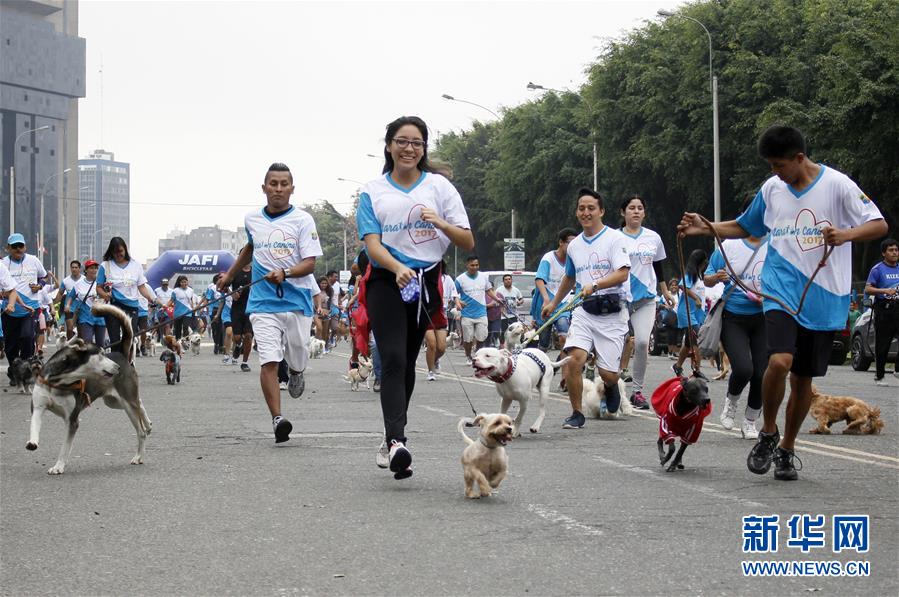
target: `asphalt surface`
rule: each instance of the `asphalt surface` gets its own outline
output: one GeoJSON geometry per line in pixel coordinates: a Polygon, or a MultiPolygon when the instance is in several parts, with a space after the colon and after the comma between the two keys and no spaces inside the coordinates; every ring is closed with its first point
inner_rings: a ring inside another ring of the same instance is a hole
{"type": "MultiPolygon", "coordinates": [[[[64,436],[61,418],[46,414],[39,451],[28,453],[29,398],[7,391],[0,393],[0,586],[3,595],[193,595],[423,595],[626,595],[767,594],[896,595],[899,591],[899,535],[897,493],[899,474],[899,380],[890,376],[891,388],[874,387],[872,374],[835,366],[817,385],[827,393],[856,395],[881,409],[887,426],[880,436],[802,435],[796,449],[804,465],[797,483],[749,474],[744,463],[752,443],[717,423],[726,383],[712,382],[715,407],[697,444],[686,451],[684,472],[665,473],[656,455],[657,419],[650,412],[616,421],[590,420],[583,430],[562,430],[561,421],[569,412],[566,397],[554,393],[541,434],[528,434],[509,445],[510,474],[493,498],[466,500],[459,459],[464,445],[456,430],[457,418],[471,414],[455,369],[478,411],[497,412],[500,402],[491,384],[474,380],[461,352],[451,352],[438,382],[426,382],[422,370],[408,416],[414,476],[401,482],[373,464],[382,431],[379,400],[369,389],[353,393],[343,379],[348,344],[341,344],[337,351],[309,364],[305,396],[294,400],[282,391],[284,413],[295,426],[290,442],[276,445],[259,387],[257,362],[251,357],[251,374],[222,364],[207,345],[199,357],[185,357],[181,385],[166,386],[161,362],[153,358],[137,359],[143,399],[153,424],[144,465],[129,465],[137,442],[125,414],[96,404],[84,413],[65,475],[48,476],[64,436]],[[868,577],[746,577],[740,568],[743,560],[869,562],[868,577]],[[870,551],[832,553],[831,517],[843,514],[870,515],[870,551]],[[779,552],[763,555],[743,554],[742,516],[780,515],[779,552]],[[827,547],[805,553],[787,546],[787,519],[795,513],[826,516],[827,547]]],[[[650,357],[649,388],[669,377],[667,357],[650,357]]],[[[524,420],[528,426],[537,412],[532,408],[524,420]]]]}

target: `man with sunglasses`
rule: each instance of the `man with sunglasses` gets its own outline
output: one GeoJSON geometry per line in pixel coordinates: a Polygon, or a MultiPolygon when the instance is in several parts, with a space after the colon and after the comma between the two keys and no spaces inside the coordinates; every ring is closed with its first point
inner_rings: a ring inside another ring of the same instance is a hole
{"type": "Polygon", "coordinates": [[[7,244],[8,255],[2,260],[16,284],[16,290],[21,301],[15,304],[14,310],[10,313],[4,311],[2,315],[2,323],[4,331],[7,361],[11,365],[16,358],[28,359],[35,354],[35,316],[40,306],[40,295],[43,285],[40,281],[48,274],[37,257],[26,253],[25,237],[20,233],[13,233],[8,237],[7,244]]]}

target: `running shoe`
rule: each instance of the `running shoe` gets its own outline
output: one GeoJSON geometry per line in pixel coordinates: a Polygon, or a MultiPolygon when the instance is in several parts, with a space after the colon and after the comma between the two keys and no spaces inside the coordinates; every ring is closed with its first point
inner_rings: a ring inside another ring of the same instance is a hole
{"type": "Polygon", "coordinates": [[[396,440],[392,440],[390,445],[389,454],[389,470],[394,473],[394,478],[398,480],[404,479],[410,477],[412,473],[411,465],[412,461],[412,457],[411,452],[407,449],[403,443],[396,440]]]}
{"type": "Polygon", "coordinates": [[[676,376],[681,377],[683,376],[683,366],[678,366],[676,363],[671,366],[672,370],[676,376]]]}
{"type": "Polygon", "coordinates": [[[378,393],[380,393],[381,389],[381,382],[379,378],[375,378],[372,389],[373,389],[373,392],[378,393]]]}
{"type": "Polygon", "coordinates": [[[251,370],[249,366],[246,362],[242,362],[244,363],[241,363],[240,368],[242,372],[250,372],[251,370]]]}
{"type": "Polygon", "coordinates": [[[632,376],[629,372],[628,369],[623,369],[620,373],[620,378],[626,383],[631,383],[633,380],[632,376]]]}
{"type": "Polygon", "coordinates": [[[280,391],[284,391],[288,389],[288,385],[287,382],[282,382],[284,381],[280,382],[279,383],[279,389],[280,391]]]}
{"type": "Polygon", "coordinates": [[[292,430],[292,425],[286,418],[280,417],[276,417],[273,421],[273,425],[276,443],[281,443],[290,440],[289,435],[292,430]]]}
{"type": "Polygon", "coordinates": [[[759,432],[757,442],[751,450],[747,458],[747,467],[752,472],[759,475],[766,474],[770,469],[777,445],[781,439],[777,430],[773,433],[759,432]]]}
{"type": "Polygon", "coordinates": [[[778,480],[790,481],[798,479],[798,472],[802,467],[802,463],[792,450],[788,450],[778,447],[775,452],[773,458],[775,467],[774,478],[778,480]],[[799,467],[797,468],[794,463],[794,460],[798,461],[799,467]]]}
{"type": "Polygon", "coordinates": [[[643,395],[642,392],[638,391],[631,395],[630,400],[631,403],[634,408],[640,410],[649,410],[650,406],[648,402],[643,395]]]}
{"type": "Polygon", "coordinates": [[[289,395],[294,398],[298,398],[303,394],[305,387],[304,372],[290,372],[289,378],[288,389],[289,395]]]}
{"type": "Polygon", "coordinates": [[[741,427],[741,431],[743,439],[749,439],[747,440],[758,439],[759,433],[755,425],[755,421],[751,421],[747,419],[744,419],[741,427]]]}
{"type": "Polygon", "coordinates": [[[376,455],[376,464],[379,468],[386,469],[389,467],[390,459],[389,449],[386,440],[381,442],[381,444],[376,455]]]}
{"type": "Polygon", "coordinates": [[[563,429],[579,429],[584,426],[586,421],[585,417],[581,412],[577,411],[573,411],[571,415],[565,419],[562,425],[563,429]]]}
{"type": "Polygon", "coordinates": [[[736,414],[737,405],[737,401],[733,400],[728,396],[726,396],[724,408],[720,416],[721,425],[727,430],[733,429],[734,425],[734,418],[736,414]]]}
{"type": "Polygon", "coordinates": [[[437,379],[434,371],[433,370],[429,370],[427,376],[427,381],[434,381],[437,379]]]}

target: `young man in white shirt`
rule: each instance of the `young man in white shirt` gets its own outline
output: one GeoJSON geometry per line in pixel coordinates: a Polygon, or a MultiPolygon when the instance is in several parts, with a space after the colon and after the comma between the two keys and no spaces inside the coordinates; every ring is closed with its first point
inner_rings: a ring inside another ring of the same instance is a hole
{"type": "Polygon", "coordinates": [[[316,260],[322,253],[314,221],[308,213],[289,204],[294,188],[292,174],[285,164],[275,163],[267,171],[262,188],[268,203],[263,209],[251,211],[245,218],[248,241],[229,271],[218,279],[218,289],[224,291],[244,265],[252,263],[252,279],[261,281],[250,288],[246,310],[250,317],[261,364],[260,383],[272,420],[276,443],[287,441],[293,426],[282,416],[278,377],[278,364],[286,359],[289,369],[288,393],[295,398],[301,396],[306,385],[303,375],[308,357],[307,346],[314,310],[314,278],[308,275],[314,272],[316,260]]]}
{"type": "MultiPolygon", "coordinates": [[[[70,275],[65,277],[61,283],[61,291],[57,294],[56,302],[65,305],[64,299],[69,293],[77,282],[82,278],[82,265],[80,261],[73,259],[70,263],[70,275]]],[[[77,332],[74,328],[74,313],[64,308],[64,314],[67,339],[71,339],[77,332]]]]}
{"type": "Polygon", "coordinates": [[[459,295],[456,299],[457,307],[461,313],[462,338],[468,366],[471,364],[472,348],[476,346],[475,350],[480,349],[487,338],[488,328],[486,297],[490,296],[493,300],[498,301],[489,277],[479,271],[479,260],[477,256],[471,255],[466,260],[466,272],[458,276],[456,280],[456,288],[459,295]]]}
{"type": "Polygon", "coordinates": [[[496,293],[497,297],[504,303],[501,316],[500,347],[504,348],[505,334],[509,326],[513,323],[519,321],[517,308],[522,305],[524,299],[520,290],[513,285],[512,274],[504,274],[502,278],[503,285],[496,293]]]}
{"type": "MultiPolygon", "coordinates": [[[[811,404],[813,377],[826,375],[834,331],[844,329],[849,304],[851,285],[851,242],[875,239],[886,234],[888,228],[879,210],[852,180],[842,173],[807,159],[804,135],[792,126],[773,125],[762,134],[758,142],[759,155],[769,164],[774,175],[765,181],[749,208],[735,220],[711,224],[721,238],[770,237],[762,274],[762,292],[781,301],[763,298],[769,359],[762,383],[762,412],[764,424],[747,459],[747,466],[754,474],[765,474],[775,464],[774,478],[778,480],[795,480],[799,477],[794,464],[794,442],[811,404]],[[783,399],[788,372],[790,376],[790,393],[786,410],[784,434],[782,440],[775,420],[783,399]],[[834,247],[824,267],[819,266],[827,244],[834,247]],[[806,301],[797,309],[807,286],[806,301]]],[[[678,227],[682,235],[712,235],[712,230],[696,213],[685,213],[678,227]]]]}

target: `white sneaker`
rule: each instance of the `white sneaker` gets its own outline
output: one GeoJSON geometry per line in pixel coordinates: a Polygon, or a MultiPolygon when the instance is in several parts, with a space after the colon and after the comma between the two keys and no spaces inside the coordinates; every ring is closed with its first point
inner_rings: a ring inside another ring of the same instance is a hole
{"type": "Polygon", "coordinates": [[[889,386],[888,382],[883,378],[878,378],[880,379],[875,379],[875,385],[877,386],[884,387],[889,386]]]}
{"type": "Polygon", "coordinates": [[[232,357],[229,356],[225,356],[222,361],[222,362],[224,365],[228,365],[233,364],[233,361],[232,357]]]}
{"type": "Polygon", "coordinates": [[[434,370],[435,372],[439,372],[441,369],[439,359],[435,361],[435,365],[434,370]]]}
{"type": "Polygon", "coordinates": [[[720,416],[720,420],[721,424],[725,429],[730,430],[734,428],[734,418],[736,413],[737,403],[726,396],[724,408],[720,416]]]}
{"type": "Polygon", "coordinates": [[[376,465],[380,468],[384,469],[388,468],[389,464],[389,450],[386,441],[382,441],[380,446],[376,455],[376,465]]]}
{"type": "Polygon", "coordinates": [[[758,431],[755,425],[755,421],[751,421],[747,419],[744,419],[741,428],[742,435],[743,439],[752,440],[756,440],[758,437],[758,431]]]}
{"type": "Polygon", "coordinates": [[[472,359],[468,358],[466,358],[466,365],[470,367],[472,364],[472,359]]]}
{"type": "Polygon", "coordinates": [[[434,371],[430,370],[429,369],[427,376],[427,381],[434,381],[437,379],[434,371]]]}
{"type": "Polygon", "coordinates": [[[411,464],[412,460],[411,452],[407,449],[403,443],[396,440],[392,440],[390,445],[389,454],[389,468],[394,474],[394,478],[398,480],[409,478],[412,474],[411,464]]]}
{"type": "Polygon", "coordinates": [[[284,391],[288,389],[288,385],[287,382],[280,382],[279,385],[279,389],[280,391],[284,391]]]}

